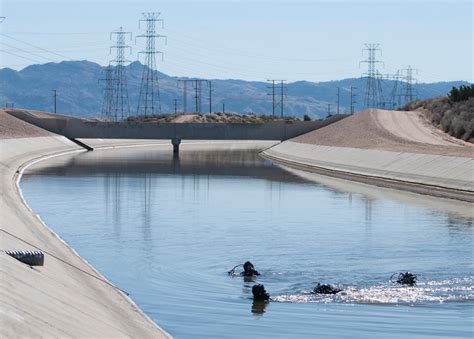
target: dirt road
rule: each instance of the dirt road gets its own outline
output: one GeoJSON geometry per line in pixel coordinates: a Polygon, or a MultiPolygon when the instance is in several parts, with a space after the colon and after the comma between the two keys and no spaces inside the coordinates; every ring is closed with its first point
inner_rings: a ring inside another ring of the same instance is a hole
{"type": "Polygon", "coordinates": [[[417,153],[469,157],[474,157],[474,145],[452,137],[437,129],[422,117],[420,113],[415,111],[407,112],[370,109],[359,113],[326,127],[292,139],[296,142],[329,146],[384,150],[388,151],[417,153]]]}

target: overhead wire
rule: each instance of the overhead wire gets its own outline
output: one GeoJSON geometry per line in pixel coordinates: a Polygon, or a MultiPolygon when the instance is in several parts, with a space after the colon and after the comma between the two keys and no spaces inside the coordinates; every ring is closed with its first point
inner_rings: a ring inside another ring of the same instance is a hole
{"type": "Polygon", "coordinates": [[[18,57],[22,58],[26,60],[32,61],[36,63],[42,63],[42,61],[35,60],[18,54],[2,49],[0,49],[1,52],[5,53],[18,57]]]}
{"type": "Polygon", "coordinates": [[[34,56],[37,57],[45,59],[49,61],[56,61],[52,59],[35,53],[28,51],[12,45],[6,43],[2,41],[0,41],[1,44],[11,48],[13,48],[17,50],[34,56]]]}
{"type": "Polygon", "coordinates": [[[69,57],[49,50],[35,45],[25,41],[12,37],[4,33],[1,33],[0,31],[0,35],[1,35],[7,38],[24,44],[38,49],[51,54],[58,56],[67,60],[71,60],[69,57]]]}

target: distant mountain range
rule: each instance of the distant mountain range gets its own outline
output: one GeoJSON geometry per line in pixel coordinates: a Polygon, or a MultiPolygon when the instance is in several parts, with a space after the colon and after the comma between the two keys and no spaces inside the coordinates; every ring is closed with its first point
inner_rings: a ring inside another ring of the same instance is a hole
{"type": "MultiPolygon", "coordinates": [[[[87,61],[62,61],[64,62],[29,66],[19,71],[6,68],[0,69],[0,106],[15,104],[13,106],[45,111],[53,111],[53,89],[57,89],[57,112],[61,113],[87,117],[100,117],[104,95],[104,82],[98,80],[104,78],[106,69],[98,64],[87,61]]],[[[350,86],[356,87],[356,110],[362,109],[366,83],[365,77],[333,81],[316,83],[305,81],[299,81],[287,84],[284,100],[284,114],[299,117],[307,114],[313,118],[326,117],[329,103],[333,114],[337,112],[337,87],[340,87],[340,113],[350,113],[350,86]]],[[[272,114],[272,96],[267,94],[271,91],[267,82],[235,80],[212,80],[212,111],[216,112],[221,111],[224,102],[226,112],[268,114],[272,114]]],[[[159,77],[161,104],[163,113],[174,112],[174,99],[177,99],[177,112],[183,111],[183,88],[178,86],[178,79],[184,79],[157,72],[159,77]]],[[[140,62],[132,62],[127,68],[128,89],[131,114],[136,114],[143,66],[140,62]]],[[[416,84],[415,88],[418,98],[428,98],[445,95],[453,87],[469,83],[462,81],[416,84]]],[[[188,87],[187,112],[195,112],[194,91],[190,83],[188,87]]],[[[203,85],[201,112],[209,112],[208,87],[203,85]]],[[[393,85],[393,81],[386,81],[384,86],[387,96],[393,85]]],[[[277,101],[280,99],[280,86],[276,84],[277,101]]],[[[281,107],[277,107],[278,115],[281,107]]]]}

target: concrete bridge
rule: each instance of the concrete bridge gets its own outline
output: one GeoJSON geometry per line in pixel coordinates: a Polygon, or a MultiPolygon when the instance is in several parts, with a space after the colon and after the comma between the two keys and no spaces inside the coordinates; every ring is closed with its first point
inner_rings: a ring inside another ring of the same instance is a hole
{"type": "MultiPolygon", "coordinates": [[[[348,115],[335,115],[325,120],[311,121],[275,121],[258,124],[250,123],[201,123],[193,122],[189,123],[135,122],[122,121],[118,122],[106,122],[84,119],[62,115],[18,109],[10,109],[8,113],[20,119],[56,134],[62,135],[76,142],[80,139],[170,139],[173,145],[174,152],[178,153],[181,140],[286,140],[323,127],[345,118],[348,115]]],[[[83,143],[81,146],[88,148],[83,143]]]]}

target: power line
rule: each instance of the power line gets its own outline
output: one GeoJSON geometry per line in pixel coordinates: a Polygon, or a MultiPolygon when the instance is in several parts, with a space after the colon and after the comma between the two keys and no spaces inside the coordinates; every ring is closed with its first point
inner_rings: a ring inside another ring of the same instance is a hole
{"type": "Polygon", "coordinates": [[[116,49],[116,58],[111,61],[115,63],[115,72],[113,80],[113,96],[111,114],[111,118],[116,121],[124,118],[130,116],[130,108],[129,104],[126,71],[125,63],[130,61],[125,59],[125,50],[128,48],[131,54],[131,47],[125,44],[125,40],[126,36],[130,36],[131,41],[131,32],[125,32],[121,26],[118,31],[112,32],[110,34],[111,40],[114,35],[116,36],[116,44],[109,49],[116,49]]]}
{"type": "Polygon", "coordinates": [[[356,101],[355,98],[358,95],[356,94],[355,93],[356,87],[351,86],[350,89],[350,113],[351,115],[354,114],[354,109],[356,101]]]}
{"type": "Polygon", "coordinates": [[[416,93],[416,89],[414,88],[414,84],[416,80],[413,76],[413,72],[417,73],[416,69],[411,68],[410,64],[406,69],[402,69],[401,72],[402,72],[402,77],[404,81],[405,89],[404,97],[405,99],[405,104],[410,102],[414,100],[414,97],[415,99],[417,95],[416,93]]]}
{"type": "Polygon", "coordinates": [[[146,23],[146,30],[145,34],[140,35],[135,38],[146,38],[146,46],[145,51],[138,52],[145,54],[145,60],[142,77],[139,100],[138,107],[138,114],[145,115],[154,115],[161,112],[161,106],[158,76],[156,70],[156,53],[163,54],[163,52],[156,50],[156,38],[166,38],[165,36],[156,33],[156,23],[161,22],[163,29],[163,19],[158,19],[161,13],[155,12],[149,12],[147,13],[143,13],[143,19],[139,19],[139,25],[142,21],[146,23]]]}
{"type": "Polygon", "coordinates": [[[109,64],[104,70],[105,78],[99,79],[99,81],[105,81],[103,103],[101,112],[103,117],[107,120],[112,120],[113,103],[114,97],[114,86],[113,67],[109,64]]]}
{"type": "Polygon", "coordinates": [[[52,59],[35,53],[28,51],[12,45],[6,43],[2,41],[1,44],[14,49],[33,56],[45,59],[51,61],[56,61],[52,59]]]}
{"type": "Polygon", "coordinates": [[[293,58],[270,55],[254,54],[245,52],[239,49],[224,47],[220,45],[207,42],[204,44],[200,44],[196,42],[201,40],[197,37],[186,36],[179,32],[175,31],[175,36],[179,35],[183,40],[174,37],[171,39],[182,43],[186,46],[193,45],[193,50],[196,48],[201,49],[207,51],[212,50],[220,52],[227,52],[233,55],[239,55],[244,57],[269,60],[269,59],[273,59],[276,61],[287,60],[285,61],[306,62],[315,62],[338,61],[350,61],[350,58],[319,58],[315,59],[311,58],[293,58]]]}
{"type": "Polygon", "coordinates": [[[1,35],[7,38],[24,44],[35,48],[51,54],[58,56],[67,60],[71,60],[70,58],[64,55],[51,51],[41,47],[37,46],[25,41],[18,39],[12,37],[6,34],[2,33],[0,33],[0,35],[1,35]]]}
{"type": "Polygon", "coordinates": [[[41,61],[36,60],[20,55],[6,50],[0,49],[0,51],[14,56],[19,57],[26,60],[32,61],[36,63],[41,63],[41,61]]]}
{"type": "Polygon", "coordinates": [[[376,53],[378,50],[381,54],[381,49],[378,48],[379,44],[365,44],[366,48],[362,51],[368,51],[368,58],[358,63],[368,63],[368,71],[362,75],[367,75],[367,79],[366,92],[364,102],[364,108],[374,107],[379,107],[379,104],[382,98],[381,97],[380,83],[377,77],[378,73],[376,70],[376,64],[384,62],[376,60],[376,53]]]}

